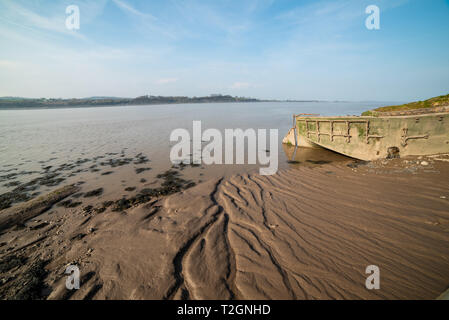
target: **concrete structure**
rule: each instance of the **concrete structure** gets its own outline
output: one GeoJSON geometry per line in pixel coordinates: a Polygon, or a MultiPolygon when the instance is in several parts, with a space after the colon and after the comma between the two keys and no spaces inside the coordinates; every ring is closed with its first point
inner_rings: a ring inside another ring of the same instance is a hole
{"type": "Polygon", "coordinates": [[[374,160],[391,156],[426,155],[449,153],[449,112],[399,116],[359,117],[355,116],[347,117],[327,117],[294,115],[294,125],[282,142],[302,147],[321,147],[355,158],[363,160],[374,160]]]}

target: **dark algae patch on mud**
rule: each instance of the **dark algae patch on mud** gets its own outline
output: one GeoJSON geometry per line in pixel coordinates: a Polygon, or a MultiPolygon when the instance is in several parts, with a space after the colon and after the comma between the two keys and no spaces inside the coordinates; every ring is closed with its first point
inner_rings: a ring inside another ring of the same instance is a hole
{"type": "Polygon", "coordinates": [[[173,194],[192,187],[196,185],[196,183],[190,180],[186,180],[181,177],[179,172],[175,170],[171,169],[161,174],[157,175],[157,178],[162,180],[161,186],[156,188],[146,188],[141,190],[137,195],[130,198],[123,198],[114,202],[113,204],[112,211],[123,211],[139,204],[146,203],[152,200],[152,199],[173,194]]]}
{"type": "Polygon", "coordinates": [[[99,188],[85,193],[84,198],[99,196],[103,194],[104,189],[103,188],[99,188]]]}
{"type": "Polygon", "coordinates": [[[32,218],[44,212],[49,209],[58,202],[79,191],[79,187],[73,185],[69,185],[58,189],[48,194],[29,201],[27,202],[1,212],[0,217],[0,231],[4,229],[18,224],[23,223],[27,220],[32,218]]]}
{"type": "Polygon", "coordinates": [[[81,202],[75,202],[71,199],[67,199],[69,200],[65,200],[57,204],[57,206],[67,208],[74,208],[79,206],[83,203],[81,202]]]}
{"type": "MultiPolygon", "coordinates": [[[[98,172],[99,175],[106,176],[113,174],[115,171],[107,170],[101,170],[100,167],[109,167],[113,168],[128,165],[138,165],[146,163],[150,161],[147,156],[140,153],[131,157],[126,157],[123,149],[121,153],[109,153],[91,158],[80,158],[60,164],[48,163],[58,158],[52,158],[46,161],[37,161],[40,165],[40,171],[21,171],[17,168],[5,169],[0,170],[0,183],[2,183],[2,187],[8,188],[5,193],[0,194],[0,210],[6,209],[11,207],[18,203],[29,201],[39,195],[41,187],[53,188],[58,186],[69,178],[74,177],[82,173],[89,172],[93,173],[98,172]],[[24,177],[30,175],[40,175],[29,181],[23,181],[24,177]]],[[[135,168],[137,175],[152,168],[135,168]]],[[[26,162],[32,162],[31,160],[26,162]]]]}
{"type": "Polygon", "coordinates": [[[28,259],[20,256],[11,255],[4,258],[2,263],[0,265],[0,271],[4,273],[12,270],[18,268],[16,271],[17,275],[4,278],[0,284],[0,295],[1,299],[10,300],[41,300],[46,298],[45,288],[46,288],[44,280],[48,272],[45,270],[46,262],[39,259],[31,262],[27,265],[28,259]]]}
{"type": "Polygon", "coordinates": [[[151,170],[151,168],[138,168],[136,169],[135,170],[136,174],[140,174],[140,173],[151,170]]]}

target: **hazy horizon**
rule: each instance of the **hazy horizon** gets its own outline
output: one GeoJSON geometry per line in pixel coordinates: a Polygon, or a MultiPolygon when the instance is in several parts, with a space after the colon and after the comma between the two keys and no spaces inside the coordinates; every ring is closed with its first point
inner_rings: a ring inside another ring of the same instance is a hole
{"type": "Polygon", "coordinates": [[[389,0],[297,1],[275,0],[221,1],[207,2],[194,0],[174,1],[100,0],[25,1],[17,0],[0,2],[0,40],[7,44],[0,53],[0,97],[49,98],[121,97],[136,97],[144,95],[165,96],[207,96],[214,93],[267,100],[371,101],[411,101],[422,100],[449,93],[449,61],[446,56],[449,49],[449,1],[389,0]],[[365,27],[366,9],[370,4],[380,7],[380,30],[369,30],[365,27]],[[75,4],[80,8],[80,30],[66,29],[66,7],[75,4]]]}

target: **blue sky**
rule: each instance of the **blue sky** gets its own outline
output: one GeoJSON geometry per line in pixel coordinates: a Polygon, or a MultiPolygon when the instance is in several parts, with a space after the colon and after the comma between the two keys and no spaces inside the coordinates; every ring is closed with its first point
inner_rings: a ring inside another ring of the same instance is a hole
{"type": "Polygon", "coordinates": [[[45,1],[35,0],[1,0],[0,5],[0,96],[51,97],[65,97],[111,96],[132,97],[146,94],[155,95],[180,95],[197,96],[218,93],[261,98],[292,99],[412,101],[449,93],[449,0],[343,0],[339,1],[247,0],[94,0],[45,1]],[[66,7],[74,4],[80,7],[81,27],[79,31],[70,31],[65,27],[66,7]],[[365,26],[365,7],[373,4],[380,8],[381,30],[368,30],[365,26]]]}

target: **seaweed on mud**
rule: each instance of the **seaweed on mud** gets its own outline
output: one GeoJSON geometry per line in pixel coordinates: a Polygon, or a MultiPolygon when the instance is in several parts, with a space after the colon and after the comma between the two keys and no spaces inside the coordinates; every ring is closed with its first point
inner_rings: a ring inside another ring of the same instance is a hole
{"type": "Polygon", "coordinates": [[[164,173],[158,175],[157,178],[164,179],[160,187],[156,188],[146,188],[141,190],[137,195],[130,198],[123,198],[119,200],[115,201],[113,206],[112,211],[122,211],[132,207],[136,205],[146,203],[150,201],[154,198],[170,195],[192,187],[196,185],[196,183],[190,180],[186,180],[180,177],[178,171],[173,170],[169,170],[164,173]]]}
{"type": "Polygon", "coordinates": [[[114,203],[113,201],[105,201],[104,203],[103,201],[103,206],[107,208],[108,207],[112,206],[114,203]]]}
{"type": "Polygon", "coordinates": [[[135,170],[136,174],[139,174],[143,172],[151,170],[151,168],[136,168],[135,170]]]}
{"type": "Polygon", "coordinates": [[[104,189],[103,188],[99,188],[85,193],[84,198],[99,196],[103,194],[104,189]]]}
{"type": "MultiPolygon", "coordinates": [[[[39,161],[42,165],[42,172],[30,171],[25,171],[17,172],[17,168],[1,170],[0,171],[6,173],[0,176],[0,182],[6,181],[5,187],[14,187],[14,189],[6,193],[0,195],[0,210],[9,208],[16,203],[25,202],[34,198],[39,193],[35,192],[40,186],[53,187],[60,185],[68,177],[72,177],[79,173],[88,171],[93,172],[99,172],[98,164],[94,163],[86,169],[76,168],[89,162],[105,158],[105,156],[98,156],[91,159],[85,158],[78,158],[76,161],[62,164],[58,166],[44,165],[49,161],[56,159],[55,157],[47,161],[39,161]],[[34,172],[41,175],[26,183],[21,183],[15,179],[22,175],[34,174],[34,172]],[[71,171],[63,175],[65,171],[71,171]]],[[[113,159],[105,160],[100,164],[104,166],[117,167],[133,163],[136,164],[143,164],[149,162],[149,159],[141,153],[132,158],[125,158],[125,150],[122,151],[119,159],[113,159]]],[[[97,189],[84,195],[84,197],[93,197],[103,194],[97,189]]],[[[136,171],[137,175],[152,168],[138,168],[136,171]]],[[[114,171],[108,171],[100,174],[105,175],[110,175],[114,171]]],[[[118,153],[108,153],[109,156],[118,155],[118,153]]],[[[64,203],[70,207],[70,202],[64,203]]],[[[147,180],[141,180],[143,184],[147,180]]],[[[75,201],[72,206],[75,206],[75,201]]]]}
{"type": "Polygon", "coordinates": [[[93,206],[91,205],[89,205],[83,208],[83,212],[87,213],[91,213],[93,209],[93,206]]]}
{"type": "Polygon", "coordinates": [[[7,180],[10,180],[17,177],[18,175],[18,173],[11,173],[1,176],[0,177],[0,182],[3,182],[7,180]]]}
{"type": "Polygon", "coordinates": [[[5,197],[3,196],[5,195],[0,195],[0,210],[3,210],[11,207],[12,203],[13,203],[12,200],[5,197]]]}
{"type": "Polygon", "coordinates": [[[86,158],[84,159],[78,159],[75,163],[76,165],[80,165],[88,162],[92,160],[86,158]]]}
{"type": "Polygon", "coordinates": [[[20,185],[20,182],[18,181],[12,181],[3,185],[5,186],[3,187],[14,187],[20,185]]]}
{"type": "Polygon", "coordinates": [[[22,257],[14,255],[10,255],[5,257],[0,262],[0,273],[4,273],[16,267],[23,265],[28,260],[24,257],[22,257]]]}
{"type": "MultiPolygon", "coordinates": [[[[44,280],[47,275],[47,271],[45,269],[46,262],[42,260],[37,260],[25,267],[25,270],[4,285],[0,287],[0,298],[8,300],[39,300],[47,298],[44,292],[46,288],[44,280]]],[[[20,257],[18,261],[26,261],[21,259],[20,257]]]]}
{"type": "Polygon", "coordinates": [[[93,209],[95,213],[99,214],[104,212],[106,211],[106,207],[98,207],[100,208],[95,208],[93,209]]]}
{"type": "Polygon", "coordinates": [[[100,165],[103,166],[108,166],[112,167],[112,168],[126,165],[131,163],[134,159],[130,158],[123,158],[121,159],[110,159],[107,161],[101,162],[100,165]]]}
{"type": "Polygon", "coordinates": [[[81,202],[73,202],[73,200],[69,199],[64,201],[63,201],[57,204],[57,206],[67,208],[74,208],[79,206],[83,203],[81,202]]]}
{"type": "Polygon", "coordinates": [[[66,179],[64,178],[59,177],[60,175],[60,173],[56,173],[54,172],[52,173],[47,174],[43,177],[37,178],[32,181],[38,183],[39,185],[48,186],[46,187],[56,186],[58,185],[66,179]]]}
{"type": "Polygon", "coordinates": [[[74,198],[77,199],[83,196],[85,194],[82,192],[78,192],[80,193],[77,193],[71,196],[74,198]]]}
{"type": "MultiPolygon", "coordinates": [[[[39,172],[33,171],[20,171],[22,172],[17,172],[9,173],[5,175],[0,176],[0,182],[2,182],[10,180],[15,179],[20,176],[23,175],[30,175],[39,172]]],[[[15,170],[17,170],[16,168],[15,170]]]]}
{"type": "Polygon", "coordinates": [[[145,156],[141,153],[140,153],[134,157],[136,158],[133,163],[137,165],[138,164],[143,164],[149,162],[150,160],[145,156]]]}
{"type": "Polygon", "coordinates": [[[28,201],[28,200],[32,199],[32,196],[31,196],[25,192],[22,192],[17,190],[13,190],[13,191],[5,193],[0,195],[0,210],[6,209],[11,207],[13,203],[22,202],[28,201]]]}

